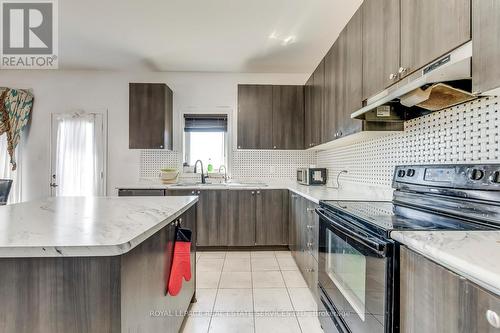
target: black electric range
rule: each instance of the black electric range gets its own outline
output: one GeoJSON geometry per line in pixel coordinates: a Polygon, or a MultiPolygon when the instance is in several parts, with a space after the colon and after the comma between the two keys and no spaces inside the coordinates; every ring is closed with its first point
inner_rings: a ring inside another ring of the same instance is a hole
{"type": "Polygon", "coordinates": [[[398,332],[398,273],[397,269],[398,253],[398,244],[390,238],[391,231],[418,230],[500,230],[500,164],[489,165],[466,165],[398,166],[395,171],[393,180],[394,196],[392,202],[334,201],[322,201],[316,212],[320,220],[319,241],[319,281],[320,309],[327,312],[329,316],[319,317],[326,332],[398,332]]]}

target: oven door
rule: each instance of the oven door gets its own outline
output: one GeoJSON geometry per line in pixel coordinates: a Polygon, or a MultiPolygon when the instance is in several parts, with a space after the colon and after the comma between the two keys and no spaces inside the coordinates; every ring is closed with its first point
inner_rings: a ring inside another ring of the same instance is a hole
{"type": "Polygon", "coordinates": [[[319,243],[319,284],[320,290],[336,314],[332,316],[333,320],[341,321],[336,326],[346,332],[366,333],[387,332],[392,332],[393,262],[392,253],[393,241],[379,238],[367,233],[345,218],[331,211],[320,208],[316,210],[320,218],[319,243]]]}

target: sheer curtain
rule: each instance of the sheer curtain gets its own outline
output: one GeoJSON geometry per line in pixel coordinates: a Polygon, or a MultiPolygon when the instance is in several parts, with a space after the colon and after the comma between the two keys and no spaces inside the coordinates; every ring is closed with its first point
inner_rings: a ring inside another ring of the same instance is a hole
{"type": "Polygon", "coordinates": [[[99,157],[99,148],[96,141],[96,114],[84,114],[82,115],[61,116],[56,119],[56,127],[57,131],[55,149],[55,181],[58,186],[55,194],[59,196],[87,196],[102,195],[101,190],[101,171],[99,157]]]}
{"type": "Polygon", "coordinates": [[[16,171],[12,171],[12,167],[10,163],[10,158],[7,151],[7,134],[0,135],[0,179],[12,179],[13,182],[8,202],[9,204],[21,202],[22,199],[21,194],[21,180],[22,170],[21,151],[22,141],[16,148],[15,153],[17,165],[16,171]]]}

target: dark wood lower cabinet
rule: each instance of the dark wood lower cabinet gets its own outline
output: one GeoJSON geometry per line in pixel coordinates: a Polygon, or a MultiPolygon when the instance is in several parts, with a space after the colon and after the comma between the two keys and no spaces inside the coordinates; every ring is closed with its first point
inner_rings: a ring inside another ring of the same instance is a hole
{"type": "Polygon", "coordinates": [[[476,332],[499,332],[499,328],[493,327],[488,321],[488,311],[500,316],[500,297],[490,293],[473,283],[421,255],[402,246],[400,253],[400,332],[426,332],[430,333],[447,332],[451,333],[459,332],[463,333],[476,332]]]}
{"type": "Polygon", "coordinates": [[[227,203],[228,211],[227,246],[254,246],[256,242],[255,239],[256,205],[256,190],[231,190],[227,203]]]}
{"type": "Polygon", "coordinates": [[[288,190],[267,190],[257,191],[256,212],[256,245],[288,245],[288,190]]]}
{"type": "Polygon", "coordinates": [[[471,282],[467,281],[466,286],[467,298],[467,302],[465,314],[466,317],[465,322],[465,332],[473,332],[496,333],[500,332],[500,327],[494,327],[488,321],[488,317],[492,318],[500,316],[500,297],[492,294],[471,282]]]}
{"type": "Polygon", "coordinates": [[[197,211],[197,245],[203,247],[229,247],[264,246],[288,246],[288,190],[198,190],[170,189],[166,191],[166,195],[184,196],[195,195],[199,196],[197,211]]]}
{"type": "Polygon", "coordinates": [[[400,320],[401,332],[443,332],[464,332],[463,319],[460,309],[460,295],[465,293],[465,280],[456,274],[414,252],[402,246],[400,257],[400,320]]]}
{"type": "Polygon", "coordinates": [[[289,241],[289,247],[296,262],[308,286],[316,299],[318,301],[318,292],[317,288],[318,280],[318,263],[317,259],[318,253],[318,242],[319,222],[314,211],[318,205],[294,193],[290,193],[289,216],[289,228],[290,232],[289,241]]]}

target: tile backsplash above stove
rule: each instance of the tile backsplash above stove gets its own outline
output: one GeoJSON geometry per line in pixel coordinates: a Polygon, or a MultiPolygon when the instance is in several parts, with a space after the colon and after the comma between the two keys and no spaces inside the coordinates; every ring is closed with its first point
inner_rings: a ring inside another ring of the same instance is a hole
{"type": "Polygon", "coordinates": [[[481,163],[500,163],[499,143],[500,139],[500,98],[491,97],[480,99],[418,118],[405,123],[405,131],[374,139],[364,141],[345,147],[340,147],[318,152],[317,166],[328,167],[330,181],[342,170],[349,170],[348,174],[341,176],[344,180],[372,185],[391,186],[394,167],[399,164],[439,164],[476,162],[481,163]]]}

